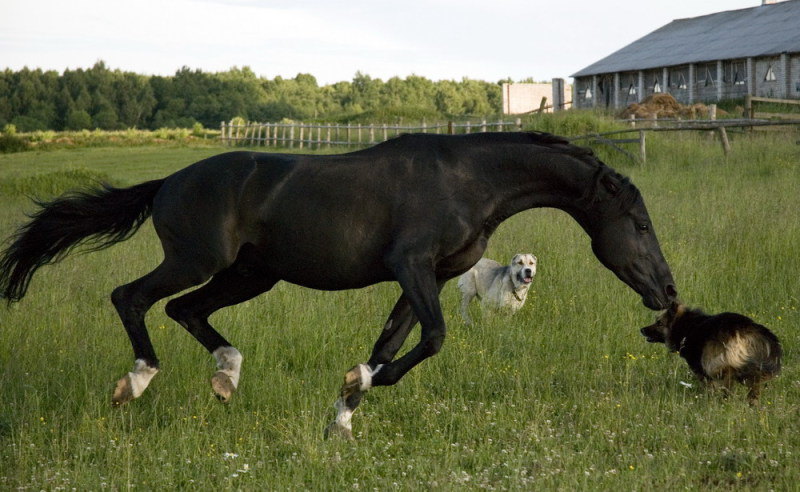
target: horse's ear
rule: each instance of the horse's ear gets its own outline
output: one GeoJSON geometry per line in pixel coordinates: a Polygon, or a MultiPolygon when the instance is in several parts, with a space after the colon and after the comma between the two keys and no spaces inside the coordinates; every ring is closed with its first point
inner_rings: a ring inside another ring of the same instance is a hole
{"type": "Polygon", "coordinates": [[[601,182],[608,192],[612,195],[616,195],[620,191],[621,185],[619,181],[614,175],[606,174],[601,178],[601,182]]]}

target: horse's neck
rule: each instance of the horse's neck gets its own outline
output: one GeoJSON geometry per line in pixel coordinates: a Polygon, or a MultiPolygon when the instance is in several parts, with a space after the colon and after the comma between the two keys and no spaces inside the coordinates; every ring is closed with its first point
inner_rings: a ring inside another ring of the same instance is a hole
{"type": "Polygon", "coordinates": [[[531,163],[501,165],[499,170],[485,181],[496,201],[492,220],[498,224],[510,216],[525,210],[543,207],[560,209],[568,213],[581,223],[583,219],[584,199],[594,184],[594,175],[598,169],[596,165],[574,158],[555,154],[531,163]]]}

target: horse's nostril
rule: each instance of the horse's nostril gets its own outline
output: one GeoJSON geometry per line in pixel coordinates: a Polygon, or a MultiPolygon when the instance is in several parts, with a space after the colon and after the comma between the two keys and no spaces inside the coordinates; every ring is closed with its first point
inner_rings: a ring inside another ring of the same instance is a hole
{"type": "Polygon", "coordinates": [[[677,291],[676,287],[672,284],[668,284],[665,288],[665,294],[672,299],[673,299],[678,296],[677,295],[677,291]]]}

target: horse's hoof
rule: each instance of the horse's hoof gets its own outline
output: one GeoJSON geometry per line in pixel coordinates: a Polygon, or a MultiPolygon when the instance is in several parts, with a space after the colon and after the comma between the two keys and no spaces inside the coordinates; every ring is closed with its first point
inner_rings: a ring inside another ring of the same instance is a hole
{"type": "Polygon", "coordinates": [[[135,398],[133,390],[133,387],[130,375],[128,374],[122,378],[117,382],[116,387],[112,396],[112,405],[117,406],[124,404],[131,401],[135,398]]]}
{"type": "Polygon", "coordinates": [[[354,439],[351,429],[348,428],[334,421],[325,428],[324,433],[324,438],[327,439],[331,438],[336,439],[342,439],[348,441],[353,441],[354,439]]]}
{"type": "Polygon", "coordinates": [[[236,389],[230,377],[222,371],[217,371],[211,380],[212,389],[219,400],[224,403],[228,403],[236,389]]]}

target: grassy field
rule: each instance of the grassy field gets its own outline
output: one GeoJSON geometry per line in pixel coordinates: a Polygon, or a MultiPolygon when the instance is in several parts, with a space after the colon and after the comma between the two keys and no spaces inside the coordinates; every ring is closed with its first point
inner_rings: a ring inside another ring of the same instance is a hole
{"type": "MultiPolygon", "coordinates": [[[[63,490],[134,489],[265,490],[523,489],[538,490],[796,490],[800,479],[800,436],[796,431],[800,408],[798,308],[800,304],[800,150],[798,133],[734,135],[732,155],[725,162],[717,143],[705,135],[658,135],[648,140],[648,165],[641,167],[614,155],[607,162],[632,178],[643,193],[683,300],[712,312],[734,310],[754,317],[781,337],[785,352],[783,374],[766,388],[762,409],[748,408],[742,391],[727,401],[701,391],[683,361],[660,345],[648,345],[637,331],[655,316],[591,254],[588,238],[564,212],[536,209],[514,216],[499,228],[486,255],[504,262],[517,252],[533,252],[539,257],[539,271],[525,307],[516,316],[472,310],[477,326],[466,328],[457,313],[458,297],[454,281],[444,288],[442,299],[449,332],[442,352],[407,375],[397,386],[370,391],[354,418],[355,443],[322,440],[322,430],[335,414],[332,407],[345,369],[365,360],[399,291],[395,284],[383,284],[357,291],[326,293],[280,284],[269,294],[216,314],[211,321],[244,353],[241,389],[227,407],[214,400],[208,382],[215,368],[211,357],[156,305],[147,318],[163,369],[140,399],[119,409],[109,405],[114,382],[132,367],[131,348],[109,300],[111,289],[154,268],[161,254],[149,225],[130,241],[101,252],[75,256],[39,271],[25,300],[0,312],[0,489],[63,490]]],[[[87,177],[127,184],[162,176],[222,149],[142,147],[0,154],[0,236],[7,237],[32,209],[24,194],[52,194],[87,177]]]]}

